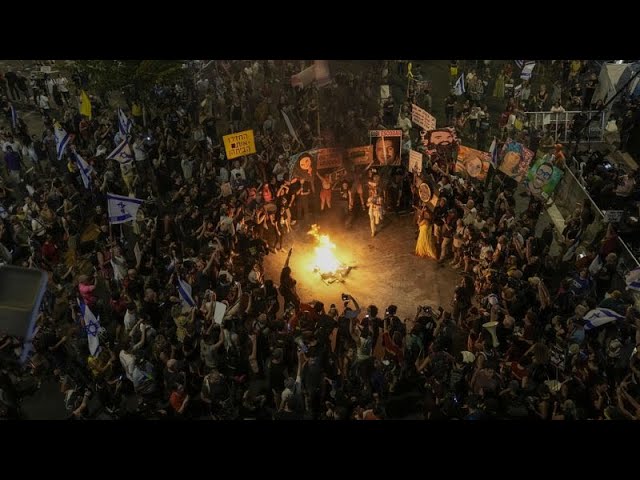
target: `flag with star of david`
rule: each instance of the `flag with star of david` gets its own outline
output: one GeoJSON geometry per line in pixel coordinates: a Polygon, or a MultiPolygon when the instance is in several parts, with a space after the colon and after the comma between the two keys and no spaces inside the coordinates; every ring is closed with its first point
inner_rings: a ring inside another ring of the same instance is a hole
{"type": "Polygon", "coordinates": [[[92,356],[96,356],[100,350],[99,339],[100,323],[99,318],[94,315],[86,304],[78,300],[82,316],[85,326],[85,330],[87,334],[89,350],[92,356]]]}
{"type": "Polygon", "coordinates": [[[140,206],[143,202],[143,200],[135,198],[108,193],[107,195],[109,223],[114,224],[119,224],[134,221],[136,218],[137,212],[140,206]]]}

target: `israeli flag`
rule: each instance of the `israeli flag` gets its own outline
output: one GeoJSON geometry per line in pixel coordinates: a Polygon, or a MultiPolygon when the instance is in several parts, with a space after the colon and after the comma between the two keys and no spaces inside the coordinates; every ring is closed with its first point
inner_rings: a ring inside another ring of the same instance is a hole
{"type": "Polygon", "coordinates": [[[521,69],[523,68],[525,64],[525,60],[514,60],[514,61],[519,69],[521,69]]]}
{"type": "Polygon", "coordinates": [[[489,149],[489,151],[491,154],[491,165],[495,168],[497,168],[498,160],[498,153],[497,140],[494,136],[494,138],[489,149]]]}
{"type": "Polygon", "coordinates": [[[61,160],[65,150],[70,140],[70,136],[62,127],[59,122],[54,125],[54,133],[56,144],[56,148],[57,156],[58,160],[61,160]]]}
{"type": "Polygon", "coordinates": [[[465,85],[464,77],[464,73],[462,73],[456,82],[454,86],[454,94],[458,96],[459,96],[466,92],[465,85]]]}
{"type": "Polygon", "coordinates": [[[17,113],[14,106],[11,103],[10,106],[11,121],[13,129],[16,129],[17,127],[17,113]]]}
{"type": "Polygon", "coordinates": [[[88,164],[78,153],[74,153],[75,159],[76,164],[80,173],[85,188],[89,189],[91,180],[91,173],[94,171],[91,165],[88,164]]]}
{"type": "Polygon", "coordinates": [[[137,211],[144,200],[123,196],[108,193],[107,195],[109,220],[110,224],[120,224],[136,220],[137,211]]]}
{"type": "Polygon", "coordinates": [[[520,78],[524,80],[530,80],[532,75],[533,70],[535,66],[535,62],[527,62],[522,69],[521,75],[520,78]]]}
{"type": "Polygon", "coordinates": [[[629,272],[625,277],[625,281],[627,286],[627,289],[630,290],[640,291],[640,267],[637,267],[629,272]]]}
{"type": "Polygon", "coordinates": [[[129,119],[120,107],[118,110],[118,124],[120,133],[124,136],[129,134],[133,125],[132,119],[129,119]]]}
{"type": "Polygon", "coordinates": [[[625,317],[610,309],[604,308],[595,308],[587,313],[584,317],[585,322],[584,329],[589,330],[599,327],[610,322],[623,320],[625,317]]]}
{"type": "Polygon", "coordinates": [[[80,308],[82,317],[84,321],[85,327],[84,327],[87,334],[89,350],[92,356],[96,356],[100,351],[99,338],[100,324],[99,317],[96,318],[87,305],[79,300],[78,301],[80,308]]]}
{"type": "Polygon", "coordinates": [[[112,159],[117,161],[122,164],[127,164],[133,161],[134,157],[128,142],[126,138],[106,157],[107,160],[112,159]]]}
{"type": "Polygon", "coordinates": [[[192,297],[192,289],[191,285],[184,280],[178,276],[178,283],[177,287],[182,303],[183,307],[183,311],[191,308],[196,306],[195,302],[192,297]]]}

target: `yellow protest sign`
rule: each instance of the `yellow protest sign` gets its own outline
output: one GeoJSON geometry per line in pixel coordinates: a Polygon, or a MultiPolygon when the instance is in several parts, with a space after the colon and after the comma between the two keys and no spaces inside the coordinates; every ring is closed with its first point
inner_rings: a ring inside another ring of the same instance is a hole
{"type": "Polygon", "coordinates": [[[223,136],[224,143],[227,159],[233,159],[245,155],[256,153],[253,129],[223,136]]]}

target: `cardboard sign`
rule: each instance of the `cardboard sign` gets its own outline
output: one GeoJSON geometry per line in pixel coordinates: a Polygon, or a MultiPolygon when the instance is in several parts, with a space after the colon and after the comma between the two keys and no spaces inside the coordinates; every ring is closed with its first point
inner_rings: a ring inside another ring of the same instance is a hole
{"type": "Polygon", "coordinates": [[[317,150],[316,167],[319,170],[335,168],[339,168],[343,166],[344,150],[340,148],[322,148],[317,150]]]}
{"type": "Polygon", "coordinates": [[[373,148],[370,144],[365,146],[351,148],[346,150],[345,163],[352,165],[369,165],[373,160],[373,148]]]}
{"type": "Polygon", "coordinates": [[[370,130],[369,133],[371,142],[374,166],[391,165],[399,165],[401,158],[401,148],[402,130],[370,130]]]}
{"type": "Polygon", "coordinates": [[[422,173],[422,157],[423,157],[421,153],[410,149],[409,162],[409,171],[413,173],[413,172],[422,173]]]}
{"type": "Polygon", "coordinates": [[[604,219],[605,223],[619,223],[622,219],[624,212],[623,210],[608,210],[604,211],[604,219]]]}
{"type": "Polygon", "coordinates": [[[415,104],[412,104],[412,122],[427,131],[436,129],[436,119],[430,114],[425,110],[421,108],[415,104]]]}
{"type": "Polygon", "coordinates": [[[253,129],[223,136],[224,143],[227,159],[231,160],[238,157],[250,154],[256,153],[253,129]]]}

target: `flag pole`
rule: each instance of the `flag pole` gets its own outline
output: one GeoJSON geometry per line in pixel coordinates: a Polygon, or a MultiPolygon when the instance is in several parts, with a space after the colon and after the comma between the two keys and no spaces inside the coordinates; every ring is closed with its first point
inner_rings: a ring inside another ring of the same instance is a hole
{"type": "Polygon", "coordinates": [[[319,139],[321,139],[321,135],[320,116],[319,93],[319,89],[317,85],[316,84],[315,90],[316,88],[316,101],[317,119],[317,123],[318,135],[319,139]]]}

